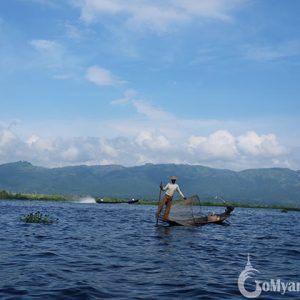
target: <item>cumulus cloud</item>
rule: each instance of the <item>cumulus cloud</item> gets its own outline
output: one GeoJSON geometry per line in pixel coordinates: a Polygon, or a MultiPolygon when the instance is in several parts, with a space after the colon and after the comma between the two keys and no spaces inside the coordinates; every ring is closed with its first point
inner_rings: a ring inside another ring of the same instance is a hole
{"type": "Polygon", "coordinates": [[[5,163],[10,161],[27,160],[35,164],[47,166],[56,166],[86,164],[99,164],[110,163],[126,165],[135,165],[145,163],[177,163],[200,164],[213,167],[238,169],[258,167],[296,167],[295,163],[286,148],[282,146],[274,134],[260,135],[254,132],[248,132],[236,136],[226,130],[218,130],[208,135],[196,135],[188,136],[183,140],[177,140],[172,138],[158,129],[144,129],[130,136],[118,136],[113,138],[101,137],[68,137],[46,138],[34,133],[27,137],[22,137],[11,128],[0,127],[0,163],[5,163]]]}
{"type": "Polygon", "coordinates": [[[266,156],[278,156],[286,153],[286,149],[281,145],[279,143],[275,135],[273,134],[262,135],[260,136],[254,132],[247,132],[247,133],[238,137],[237,141],[237,145],[239,149],[242,153],[249,154],[255,156],[259,155],[266,156]]]}
{"type": "Polygon", "coordinates": [[[25,142],[28,146],[29,149],[33,149],[32,148],[38,151],[50,151],[54,150],[51,140],[43,138],[40,137],[36,135],[33,135],[29,137],[25,142]]]}
{"type": "Polygon", "coordinates": [[[4,162],[17,160],[20,154],[21,156],[22,154],[22,147],[23,149],[25,143],[21,140],[18,137],[15,133],[10,126],[6,127],[4,127],[0,126],[0,162],[4,162]]]}
{"type": "Polygon", "coordinates": [[[74,146],[71,146],[69,147],[65,150],[63,151],[61,155],[64,160],[67,161],[71,161],[69,162],[76,161],[74,162],[78,161],[79,151],[79,149],[78,148],[74,146]]]}
{"type": "Polygon", "coordinates": [[[102,86],[116,86],[124,82],[120,80],[112,74],[109,70],[96,66],[91,66],[86,70],[85,79],[97,85],[102,86]]]}
{"type": "Polygon", "coordinates": [[[114,147],[110,141],[108,140],[102,139],[100,142],[100,147],[99,147],[101,154],[105,156],[107,158],[105,159],[110,158],[110,159],[118,157],[119,153],[118,147],[114,147]]]}
{"type": "Polygon", "coordinates": [[[206,137],[200,136],[194,136],[190,137],[187,145],[189,152],[195,154],[206,157],[211,157],[225,159],[235,159],[238,155],[238,151],[236,145],[236,138],[229,132],[225,130],[219,130],[206,137]]]}
{"type": "Polygon", "coordinates": [[[171,144],[169,140],[163,135],[157,132],[145,131],[141,131],[137,136],[135,139],[136,144],[142,148],[147,148],[153,150],[167,150],[171,148],[171,144]]]}
{"type": "Polygon", "coordinates": [[[219,158],[225,160],[238,160],[244,157],[252,158],[256,157],[267,158],[272,158],[287,154],[287,150],[281,145],[274,134],[260,135],[254,132],[248,132],[242,135],[235,137],[229,132],[226,130],[219,130],[206,137],[204,136],[191,136],[187,145],[190,153],[198,155],[203,158],[219,158]]]}
{"type": "Polygon", "coordinates": [[[16,140],[16,136],[10,129],[6,128],[2,129],[0,137],[0,144],[1,148],[4,147],[5,147],[11,144],[16,140]]]}
{"type": "Polygon", "coordinates": [[[126,1],[118,0],[84,0],[76,3],[76,4],[81,10],[81,19],[87,22],[91,22],[99,20],[103,15],[122,16],[129,27],[139,28],[144,27],[160,31],[164,31],[170,28],[171,25],[176,24],[186,23],[196,19],[211,19],[226,22],[231,21],[233,11],[241,7],[248,0],[212,0],[208,1],[198,0],[175,0],[157,1],[143,0],[145,1],[131,0],[126,1]]]}

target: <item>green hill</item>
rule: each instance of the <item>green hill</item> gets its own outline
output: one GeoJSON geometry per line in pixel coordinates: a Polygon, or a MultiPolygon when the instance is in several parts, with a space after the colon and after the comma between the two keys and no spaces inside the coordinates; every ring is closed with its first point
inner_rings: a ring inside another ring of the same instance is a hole
{"type": "Polygon", "coordinates": [[[170,175],[178,176],[178,182],[186,195],[197,194],[205,199],[218,195],[227,200],[243,203],[264,204],[282,204],[300,207],[300,171],[280,168],[258,169],[251,169],[238,172],[227,170],[216,169],[200,166],[169,164],[147,164],[142,166],[126,167],[116,165],[100,166],[80,166],[56,168],[46,168],[34,166],[27,162],[18,162],[0,165],[0,188],[11,192],[74,195],[83,195],[142,198],[149,199],[154,199],[158,197],[160,180],[166,184],[170,175]]]}

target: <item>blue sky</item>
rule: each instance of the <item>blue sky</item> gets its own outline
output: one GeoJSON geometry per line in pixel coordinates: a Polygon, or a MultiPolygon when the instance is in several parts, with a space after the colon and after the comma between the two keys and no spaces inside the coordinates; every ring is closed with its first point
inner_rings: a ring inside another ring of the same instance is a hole
{"type": "Polygon", "coordinates": [[[262,167],[287,167],[300,170],[299,142],[300,80],[300,21],[298,15],[300,4],[297,0],[276,1],[272,0],[167,0],[161,1],[139,0],[67,0],[63,1],[47,0],[5,0],[0,2],[0,106],[0,164],[17,160],[27,160],[43,166],[57,166],[81,164],[110,164],[137,165],[145,163],[180,163],[199,164],[222,168],[240,169],[262,167]]]}

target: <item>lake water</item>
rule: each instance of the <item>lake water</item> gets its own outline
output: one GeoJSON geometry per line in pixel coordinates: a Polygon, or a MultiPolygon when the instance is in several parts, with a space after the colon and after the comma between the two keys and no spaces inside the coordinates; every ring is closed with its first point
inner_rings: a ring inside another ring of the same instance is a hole
{"type": "MultiPolygon", "coordinates": [[[[0,264],[0,299],[101,299],[105,298],[132,299],[245,299],[238,290],[237,279],[246,266],[248,252],[253,266],[259,271],[248,281],[278,279],[286,281],[300,281],[300,228],[299,221],[300,213],[296,212],[283,213],[277,210],[249,209],[236,208],[228,226],[210,225],[196,228],[155,226],[154,214],[156,207],[151,206],[120,204],[106,204],[2,200],[0,204],[1,209],[0,264]],[[57,224],[47,225],[22,223],[19,218],[24,214],[38,211],[60,219],[57,224]]],[[[300,299],[300,292],[288,292],[284,295],[274,292],[263,291],[259,299],[300,299]]]]}

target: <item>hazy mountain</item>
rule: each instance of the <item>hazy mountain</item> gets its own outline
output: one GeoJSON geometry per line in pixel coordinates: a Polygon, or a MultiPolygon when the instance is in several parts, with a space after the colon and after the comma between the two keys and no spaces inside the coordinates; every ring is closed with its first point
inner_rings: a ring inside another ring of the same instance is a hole
{"type": "Polygon", "coordinates": [[[231,201],[272,204],[276,203],[300,206],[300,172],[281,168],[259,169],[251,169],[238,172],[227,170],[216,169],[200,166],[165,164],[149,164],[133,167],[125,167],[117,165],[99,166],[80,166],[56,168],[46,168],[34,166],[27,162],[17,162],[0,165],[0,190],[3,189],[14,192],[85,195],[127,197],[154,199],[158,197],[160,180],[166,184],[170,175],[176,175],[183,192],[187,195],[197,194],[201,197],[213,197],[217,195],[231,201]]]}

